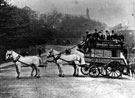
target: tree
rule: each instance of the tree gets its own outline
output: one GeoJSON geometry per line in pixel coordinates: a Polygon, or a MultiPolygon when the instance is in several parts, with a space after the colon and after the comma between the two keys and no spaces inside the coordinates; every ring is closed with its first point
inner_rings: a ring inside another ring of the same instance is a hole
{"type": "Polygon", "coordinates": [[[1,5],[0,8],[1,6],[0,13],[0,25],[1,29],[0,30],[1,34],[5,34],[5,32],[7,36],[16,36],[18,33],[23,32],[27,32],[27,31],[29,27],[29,20],[28,15],[26,10],[18,8],[17,7],[10,4],[4,0],[1,0],[0,5],[1,5]]]}

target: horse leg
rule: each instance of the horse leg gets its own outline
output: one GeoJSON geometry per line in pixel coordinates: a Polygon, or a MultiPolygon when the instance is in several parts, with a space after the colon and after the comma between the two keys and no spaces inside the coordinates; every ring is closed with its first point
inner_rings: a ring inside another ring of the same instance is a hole
{"type": "Polygon", "coordinates": [[[31,66],[32,69],[31,74],[31,78],[33,76],[34,68],[35,67],[31,66]]]}
{"type": "Polygon", "coordinates": [[[21,66],[22,65],[16,64],[16,68],[17,76],[16,78],[20,79],[21,66]]]}
{"type": "Polygon", "coordinates": [[[76,68],[75,64],[73,64],[74,70],[73,76],[76,76],[76,68]]]}
{"type": "Polygon", "coordinates": [[[75,63],[74,66],[74,76],[76,76],[76,78],[79,74],[79,68],[75,63]]]}
{"type": "Polygon", "coordinates": [[[57,64],[59,72],[59,76],[58,74],[59,77],[64,77],[63,71],[62,68],[63,65],[61,64],[57,64]]]}
{"type": "Polygon", "coordinates": [[[131,76],[134,77],[134,69],[132,65],[131,70],[131,76]]]}
{"type": "Polygon", "coordinates": [[[130,67],[130,77],[132,77],[132,69],[130,67]]]}
{"type": "Polygon", "coordinates": [[[135,75],[135,68],[134,66],[132,70],[133,70],[132,74],[133,73],[132,77],[134,77],[135,75]]]}
{"type": "Polygon", "coordinates": [[[40,71],[38,67],[37,66],[37,71],[38,73],[37,78],[40,78],[40,71]]]}
{"type": "Polygon", "coordinates": [[[38,68],[38,65],[37,67],[34,63],[34,65],[36,72],[35,77],[40,78],[40,73],[39,75],[40,71],[38,68]]]}
{"type": "Polygon", "coordinates": [[[35,77],[37,77],[37,69],[35,65],[36,64],[32,64],[33,71],[35,68],[35,72],[36,72],[34,76],[35,77]]]}
{"type": "Polygon", "coordinates": [[[133,78],[133,72],[134,74],[133,69],[133,68],[131,66],[131,75],[133,78]]]}
{"type": "Polygon", "coordinates": [[[76,67],[76,76],[79,76],[79,68],[77,64],[76,67]]]}

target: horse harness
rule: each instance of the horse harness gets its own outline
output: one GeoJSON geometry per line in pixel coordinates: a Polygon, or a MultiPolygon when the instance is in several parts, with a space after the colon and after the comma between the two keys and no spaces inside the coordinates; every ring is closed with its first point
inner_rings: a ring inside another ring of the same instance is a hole
{"type": "Polygon", "coordinates": [[[13,61],[15,64],[18,60],[19,62],[19,60],[21,56],[19,54],[14,61],[14,58],[13,61]]]}
{"type": "MultiPolygon", "coordinates": [[[[57,54],[57,57],[54,56],[56,55],[53,56],[54,60],[55,64],[56,63],[58,59],[62,60],[69,63],[73,63],[73,61],[70,61],[60,58],[61,57],[61,53],[57,54]]],[[[79,61],[80,63],[81,61],[81,57],[79,61]]]]}
{"type": "Polygon", "coordinates": [[[17,61],[21,63],[29,66],[32,66],[19,60],[21,56],[22,55],[18,55],[15,60],[13,60],[14,63],[18,62],[17,61]]]}

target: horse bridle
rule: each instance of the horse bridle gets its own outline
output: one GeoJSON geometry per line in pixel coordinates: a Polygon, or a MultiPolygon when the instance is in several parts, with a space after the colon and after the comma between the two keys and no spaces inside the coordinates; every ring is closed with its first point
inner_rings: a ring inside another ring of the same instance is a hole
{"type": "Polygon", "coordinates": [[[10,57],[12,54],[13,54],[12,50],[10,54],[8,54],[6,55],[10,57]]]}
{"type": "MultiPolygon", "coordinates": [[[[13,62],[16,63],[19,59],[19,58],[22,56],[18,55],[15,60],[13,58],[13,62]]],[[[7,55],[7,56],[11,57],[11,56],[13,53],[13,51],[9,51],[12,52],[7,55]]]]}

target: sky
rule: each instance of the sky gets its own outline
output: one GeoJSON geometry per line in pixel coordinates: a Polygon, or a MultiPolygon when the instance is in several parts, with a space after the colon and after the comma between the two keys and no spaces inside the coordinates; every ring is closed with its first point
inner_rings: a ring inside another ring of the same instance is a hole
{"type": "Polygon", "coordinates": [[[10,0],[13,5],[17,5],[19,7],[29,6],[31,8],[36,11],[40,13],[48,13],[54,10],[56,10],[62,13],[78,15],[86,15],[86,11],[87,7],[89,10],[89,14],[91,19],[93,19],[97,21],[100,21],[107,24],[107,25],[111,27],[121,23],[124,25],[128,25],[129,27],[134,29],[135,27],[135,23],[132,21],[135,21],[135,15],[134,17],[135,11],[135,0],[10,0]]]}

